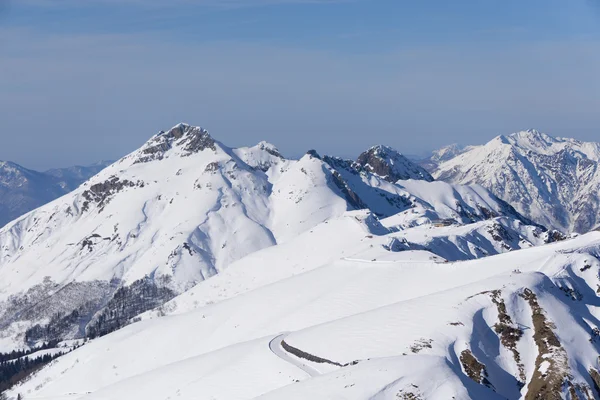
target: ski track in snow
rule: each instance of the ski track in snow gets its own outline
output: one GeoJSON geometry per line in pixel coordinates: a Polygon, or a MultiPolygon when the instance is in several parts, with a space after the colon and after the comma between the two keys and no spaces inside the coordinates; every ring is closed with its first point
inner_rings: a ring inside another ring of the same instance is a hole
{"type": "Polygon", "coordinates": [[[283,333],[279,335],[272,339],[269,343],[269,348],[271,352],[281,359],[295,366],[300,369],[306,373],[311,377],[321,376],[321,374],[318,370],[304,363],[298,359],[292,356],[282,348],[281,344],[287,337],[291,333],[283,333]]]}

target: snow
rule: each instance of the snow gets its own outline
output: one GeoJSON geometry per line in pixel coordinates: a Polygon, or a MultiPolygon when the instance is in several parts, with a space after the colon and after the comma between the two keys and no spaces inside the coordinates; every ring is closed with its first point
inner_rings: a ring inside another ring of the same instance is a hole
{"type": "MultiPolygon", "coordinates": [[[[200,392],[208,398],[228,399],[273,398],[392,398],[401,392],[418,391],[423,398],[448,398],[449,393],[459,398],[503,398],[487,388],[468,379],[463,373],[458,359],[462,350],[469,347],[488,367],[492,384],[504,387],[499,393],[514,395],[519,391],[505,383],[514,381],[517,368],[510,352],[488,341],[474,347],[496,321],[495,306],[485,291],[500,289],[509,313],[517,324],[528,327],[524,337],[532,335],[530,311],[517,293],[526,287],[538,292],[540,304],[557,327],[556,331],[573,362],[595,365],[593,345],[586,338],[588,332],[572,321],[586,314],[583,305],[564,299],[564,293],[550,287],[564,276],[575,274],[588,283],[579,283],[580,291],[597,281],[600,263],[589,256],[591,251],[600,251],[600,234],[592,233],[572,240],[470,261],[447,263],[408,258],[387,263],[372,263],[339,258],[302,273],[254,284],[256,277],[278,268],[287,251],[258,263],[248,263],[244,268],[258,270],[231,275],[228,281],[212,282],[225,274],[203,282],[194,289],[197,295],[211,285],[223,289],[248,286],[249,290],[185,311],[188,299],[184,293],[178,310],[164,317],[147,319],[92,342],[61,358],[15,391],[35,399],[77,393],[84,399],[140,398],[162,399],[174,396],[184,399],[195,399],[200,392]],[[273,352],[273,344],[282,338],[290,345],[308,353],[342,364],[360,362],[343,368],[310,363],[312,375],[297,366],[307,362],[290,356],[282,358],[273,352]],[[594,264],[587,271],[580,271],[583,261],[594,264]],[[568,319],[559,305],[572,315],[568,319]],[[523,272],[517,275],[512,272],[517,267],[523,272]]],[[[528,372],[537,349],[530,339],[522,339],[528,346],[520,350],[528,372]]],[[[281,245],[305,250],[300,241],[291,241],[281,245]]],[[[577,371],[572,371],[578,381],[587,382],[577,371]]],[[[356,245],[359,237],[345,237],[356,245]]],[[[342,224],[353,219],[347,217],[337,222],[342,224]]],[[[262,252],[273,252],[278,246],[262,252]]]]}
{"type": "Polygon", "coordinates": [[[278,335],[269,342],[269,348],[271,352],[284,361],[295,366],[303,371],[311,377],[315,377],[323,374],[318,370],[312,366],[310,361],[303,360],[291,354],[284,350],[281,344],[286,339],[289,334],[286,333],[278,335]]]}
{"type": "Polygon", "coordinates": [[[442,159],[435,152],[430,161],[425,161],[436,179],[461,184],[480,184],[490,191],[516,208],[520,213],[542,225],[565,232],[575,232],[584,233],[597,227],[600,223],[598,211],[600,204],[597,194],[600,189],[600,171],[597,166],[600,159],[600,144],[582,142],[572,139],[552,137],[534,130],[528,130],[505,136],[498,136],[483,146],[472,146],[442,159]]]}
{"type": "Polygon", "coordinates": [[[539,368],[538,369],[542,374],[546,374],[550,366],[550,362],[548,361],[543,361],[539,368]]]}
{"type": "MultiPolygon", "coordinates": [[[[382,217],[399,218],[406,222],[393,229],[417,226],[442,218],[452,218],[462,225],[499,216],[521,219],[519,215],[481,188],[414,180],[391,182],[367,171],[357,163],[310,153],[297,160],[285,159],[272,144],[262,142],[253,147],[231,148],[215,140],[202,128],[182,124],[156,135],[139,149],[111,165],[72,192],[14,221],[0,230],[0,312],[6,326],[0,334],[0,343],[7,342],[7,347],[23,346],[23,331],[36,324],[47,324],[51,316],[61,313],[66,315],[92,301],[97,308],[89,312],[91,320],[119,288],[147,279],[157,286],[166,286],[176,294],[182,293],[203,281],[223,273],[233,264],[259,251],[289,242],[327,221],[333,221],[350,211],[363,208],[382,217]],[[27,317],[20,316],[27,309],[27,317]]],[[[327,240],[310,246],[332,246],[335,255],[337,231],[327,236],[327,240]]],[[[462,251],[449,259],[478,257],[484,254],[462,251]]],[[[386,153],[398,162],[400,156],[387,147],[386,153]]],[[[66,339],[75,338],[81,327],[74,327],[66,339]]],[[[313,267],[330,260],[318,257],[313,267]]],[[[397,256],[384,253],[381,259],[393,259],[397,256]]],[[[387,245],[387,241],[369,244],[376,246],[387,245]]],[[[496,245],[491,253],[503,251],[496,245]]],[[[380,231],[388,231],[374,221],[380,231]]],[[[304,249],[293,253],[308,253],[304,249]]]]}
{"type": "MultiPolygon", "coordinates": [[[[580,390],[594,387],[588,372],[599,367],[593,328],[600,327],[597,290],[600,280],[600,232],[593,232],[555,243],[549,233],[529,221],[482,187],[411,179],[391,182],[350,161],[309,153],[298,160],[287,160],[269,143],[234,149],[214,140],[204,129],[182,124],[155,136],[141,148],[111,166],[72,193],[25,216],[0,230],[0,294],[6,301],[0,306],[6,344],[21,344],[23,332],[34,323],[47,323],[52,315],[94,298],[104,305],[118,288],[146,277],[175,289],[177,296],[156,308],[142,313],[121,329],[91,341],[59,358],[10,391],[8,395],[34,399],[260,399],[519,399],[526,395],[536,371],[562,375],[580,390]],[[538,349],[533,314],[543,315],[560,344],[538,349]],[[19,320],[19,302],[30,298],[37,300],[34,316],[19,320]],[[511,348],[502,332],[521,332],[511,348]],[[541,309],[535,311],[524,295],[530,290],[541,309]],[[539,364],[541,350],[550,355],[539,364]],[[464,362],[467,353],[478,363],[464,362]]],[[[512,155],[508,142],[523,139],[500,137],[492,144],[512,155]]],[[[459,158],[479,149],[470,147],[459,158]]]]}

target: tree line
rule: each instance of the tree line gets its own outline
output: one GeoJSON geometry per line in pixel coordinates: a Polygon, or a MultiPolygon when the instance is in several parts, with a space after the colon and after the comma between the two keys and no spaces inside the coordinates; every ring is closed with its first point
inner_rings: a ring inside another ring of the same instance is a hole
{"type": "Polygon", "coordinates": [[[58,343],[57,341],[48,341],[39,346],[35,348],[24,350],[14,350],[10,352],[4,353],[0,353],[0,363],[21,358],[42,350],[45,350],[57,347],[58,343]]]}
{"type": "Polygon", "coordinates": [[[0,393],[4,392],[23,379],[39,369],[61,355],[62,354],[45,354],[34,358],[26,356],[25,357],[6,361],[0,362],[0,393]]]}

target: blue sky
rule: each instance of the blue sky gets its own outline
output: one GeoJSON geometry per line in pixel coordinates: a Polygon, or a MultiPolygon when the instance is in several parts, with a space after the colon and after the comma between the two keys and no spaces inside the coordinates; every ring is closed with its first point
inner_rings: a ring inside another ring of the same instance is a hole
{"type": "Polygon", "coordinates": [[[0,3],[0,121],[3,130],[0,157],[38,169],[117,158],[138,147],[154,133],[182,121],[204,126],[219,140],[231,146],[249,145],[265,139],[277,145],[285,155],[298,156],[310,148],[352,158],[370,145],[383,142],[411,155],[452,143],[477,144],[517,130],[535,128],[556,136],[567,136],[585,140],[599,140],[600,112],[600,1],[584,0],[409,0],[16,0],[0,3]]]}

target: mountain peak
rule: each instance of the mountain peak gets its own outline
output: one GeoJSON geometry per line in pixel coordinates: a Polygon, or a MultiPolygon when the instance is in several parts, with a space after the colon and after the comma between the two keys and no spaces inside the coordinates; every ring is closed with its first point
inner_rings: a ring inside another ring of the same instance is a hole
{"type": "Polygon", "coordinates": [[[535,129],[526,129],[528,130],[524,131],[525,133],[533,135],[539,135],[543,134],[539,131],[535,129]]]}
{"type": "Polygon", "coordinates": [[[318,159],[321,159],[321,157],[316,150],[312,149],[310,150],[308,150],[306,154],[307,156],[318,159]]]}
{"type": "Polygon", "coordinates": [[[13,162],[9,161],[0,161],[0,168],[12,169],[21,170],[25,170],[25,168],[13,162]]]}
{"type": "Polygon", "coordinates": [[[483,146],[475,146],[461,155],[435,165],[431,170],[436,179],[454,183],[471,184],[476,183],[481,185],[516,208],[520,212],[542,225],[565,232],[586,232],[598,224],[598,205],[595,194],[600,186],[599,166],[600,162],[600,144],[582,142],[574,139],[553,137],[534,129],[528,129],[505,136],[498,136],[483,146]]]}
{"type": "Polygon", "coordinates": [[[509,136],[509,140],[512,144],[533,149],[545,149],[558,141],[556,139],[537,130],[533,129],[529,129],[527,130],[514,133],[509,136]]]}
{"type": "Polygon", "coordinates": [[[207,130],[200,127],[188,125],[184,123],[180,123],[167,131],[161,131],[147,142],[137,153],[135,163],[144,163],[163,159],[167,152],[177,149],[178,154],[185,157],[209,149],[216,152],[216,143],[207,130]]]}
{"type": "Polygon", "coordinates": [[[535,129],[526,129],[528,130],[519,131],[511,134],[510,137],[515,138],[520,138],[541,139],[551,139],[551,137],[542,132],[535,129]]]}
{"type": "Polygon", "coordinates": [[[371,147],[366,152],[370,152],[376,155],[380,155],[384,157],[388,156],[392,156],[394,157],[399,156],[403,156],[402,153],[391,147],[386,145],[379,144],[371,147]]]}
{"type": "Polygon", "coordinates": [[[263,150],[272,155],[280,158],[284,158],[283,157],[276,146],[271,143],[264,141],[262,141],[257,144],[258,149],[263,150]]]}
{"type": "Polygon", "coordinates": [[[440,149],[433,152],[432,157],[435,161],[444,161],[452,158],[461,153],[466,148],[463,146],[455,143],[445,146],[440,149]]]}
{"type": "Polygon", "coordinates": [[[511,144],[511,143],[508,137],[504,135],[498,135],[488,142],[485,146],[494,145],[502,145],[511,144]]]}
{"type": "Polygon", "coordinates": [[[211,137],[207,130],[199,126],[195,126],[185,123],[179,123],[173,127],[166,132],[162,131],[156,136],[163,136],[171,139],[178,140],[184,137],[192,135],[202,135],[206,137],[211,137]]]}
{"type": "Polygon", "coordinates": [[[433,181],[433,177],[423,168],[409,160],[398,151],[388,146],[382,145],[375,145],[358,156],[357,163],[370,172],[380,176],[386,180],[393,183],[399,180],[417,179],[420,180],[433,181]]]}

